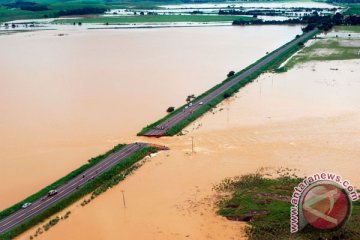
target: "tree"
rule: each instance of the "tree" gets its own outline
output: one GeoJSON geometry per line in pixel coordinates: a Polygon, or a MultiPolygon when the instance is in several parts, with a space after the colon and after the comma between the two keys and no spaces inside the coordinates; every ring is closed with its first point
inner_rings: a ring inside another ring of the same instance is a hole
{"type": "Polygon", "coordinates": [[[225,97],[223,98],[228,98],[232,95],[228,92],[225,92],[223,96],[225,97]]]}
{"type": "Polygon", "coordinates": [[[235,75],[235,72],[234,71],[230,71],[227,75],[227,77],[231,77],[235,75]]]}
{"type": "Polygon", "coordinates": [[[175,109],[175,108],[171,106],[172,107],[168,107],[168,109],[166,111],[169,113],[174,111],[175,109]]]}

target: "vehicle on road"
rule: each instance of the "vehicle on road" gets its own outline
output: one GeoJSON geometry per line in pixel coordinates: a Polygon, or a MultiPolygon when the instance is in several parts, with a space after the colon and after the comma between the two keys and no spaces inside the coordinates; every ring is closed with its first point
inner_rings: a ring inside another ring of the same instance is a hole
{"type": "Polygon", "coordinates": [[[185,109],[188,109],[188,106],[185,106],[185,109]]]}
{"type": "Polygon", "coordinates": [[[200,103],[199,101],[199,105],[203,105],[203,104],[202,100],[200,103]]]}
{"type": "Polygon", "coordinates": [[[194,104],[191,103],[189,103],[189,107],[190,107],[194,104]]]}
{"type": "Polygon", "coordinates": [[[50,197],[56,195],[58,192],[55,190],[50,190],[48,193],[48,197],[50,197]]]}
{"type": "Polygon", "coordinates": [[[26,202],[28,203],[23,204],[22,207],[24,209],[29,207],[29,205],[30,207],[32,203],[26,202]]]}

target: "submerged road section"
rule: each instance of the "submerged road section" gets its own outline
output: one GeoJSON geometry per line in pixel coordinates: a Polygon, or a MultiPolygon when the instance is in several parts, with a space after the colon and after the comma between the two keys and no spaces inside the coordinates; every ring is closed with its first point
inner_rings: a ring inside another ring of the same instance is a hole
{"type": "Polygon", "coordinates": [[[126,145],[116,152],[113,153],[92,167],[88,169],[78,176],[74,178],[68,182],[60,186],[56,190],[57,194],[50,196],[46,195],[31,203],[31,205],[26,208],[17,211],[5,218],[0,221],[0,234],[5,232],[18,225],[22,223],[53,205],[55,203],[59,201],[73,193],[90,181],[91,181],[96,177],[104,173],[134,153],[148,145],[144,143],[135,143],[126,145]]]}
{"type": "Polygon", "coordinates": [[[212,100],[224,93],[233,86],[243,80],[247,77],[267,64],[274,60],[282,54],[314,34],[318,31],[314,30],[304,34],[288,43],[283,46],[276,51],[263,58],[263,59],[253,66],[239,75],[235,77],[221,86],[200,99],[194,101],[181,111],[175,114],[141,135],[148,136],[160,137],[166,135],[167,130],[174,126],[183,120],[187,119],[193,112],[199,109],[203,105],[208,103],[212,100]]]}

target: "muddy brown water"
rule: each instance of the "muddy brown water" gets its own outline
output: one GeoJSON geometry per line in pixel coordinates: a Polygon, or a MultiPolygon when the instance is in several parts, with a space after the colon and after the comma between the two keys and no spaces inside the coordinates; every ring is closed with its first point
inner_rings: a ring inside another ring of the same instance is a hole
{"type": "Polygon", "coordinates": [[[0,168],[2,172],[0,179],[2,183],[12,183],[0,185],[0,209],[5,208],[38,190],[86,162],[91,157],[104,152],[117,143],[122,143],[144,126],[163,116],[167,107],[181,105],[188,94],[199,94],[222,80],[230,70],[238,70],[250,64],[265,54],[288,41],[301,31],[299,26],[255,26],[251,27],[217,27],[117,30],[76,30],[42,31],[0,36],[0,113],[0,168]]]}

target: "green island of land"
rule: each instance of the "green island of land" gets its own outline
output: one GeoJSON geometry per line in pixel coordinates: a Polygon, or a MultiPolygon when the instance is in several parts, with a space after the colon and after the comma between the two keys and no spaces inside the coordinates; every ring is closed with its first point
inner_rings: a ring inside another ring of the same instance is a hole
{"type": "Polygon", "coordinates": [[[265,174],[260,172],[230,179],[226,179],[221,183],[213,188],[221,194],[227,193],[231,195],[228,197],[221,197],[218,203],[219,208],[218,213],[230,220],[248,222],[249,225],[245,228],[245,233],[249,240],[283,240],[287,239],[298,240],[336,240],[334,239],[349,240],[360,239],[360,201],[353,202],[352,215],[346,224],[341,228],[329,231],[316,231],[308,227],[298,233],[294,234],[290,233],[290,200],[294,189],[303,179],[296,176],[293,172],[283,169],[276,172],[277,178],[270,177],[265,174]]]}

